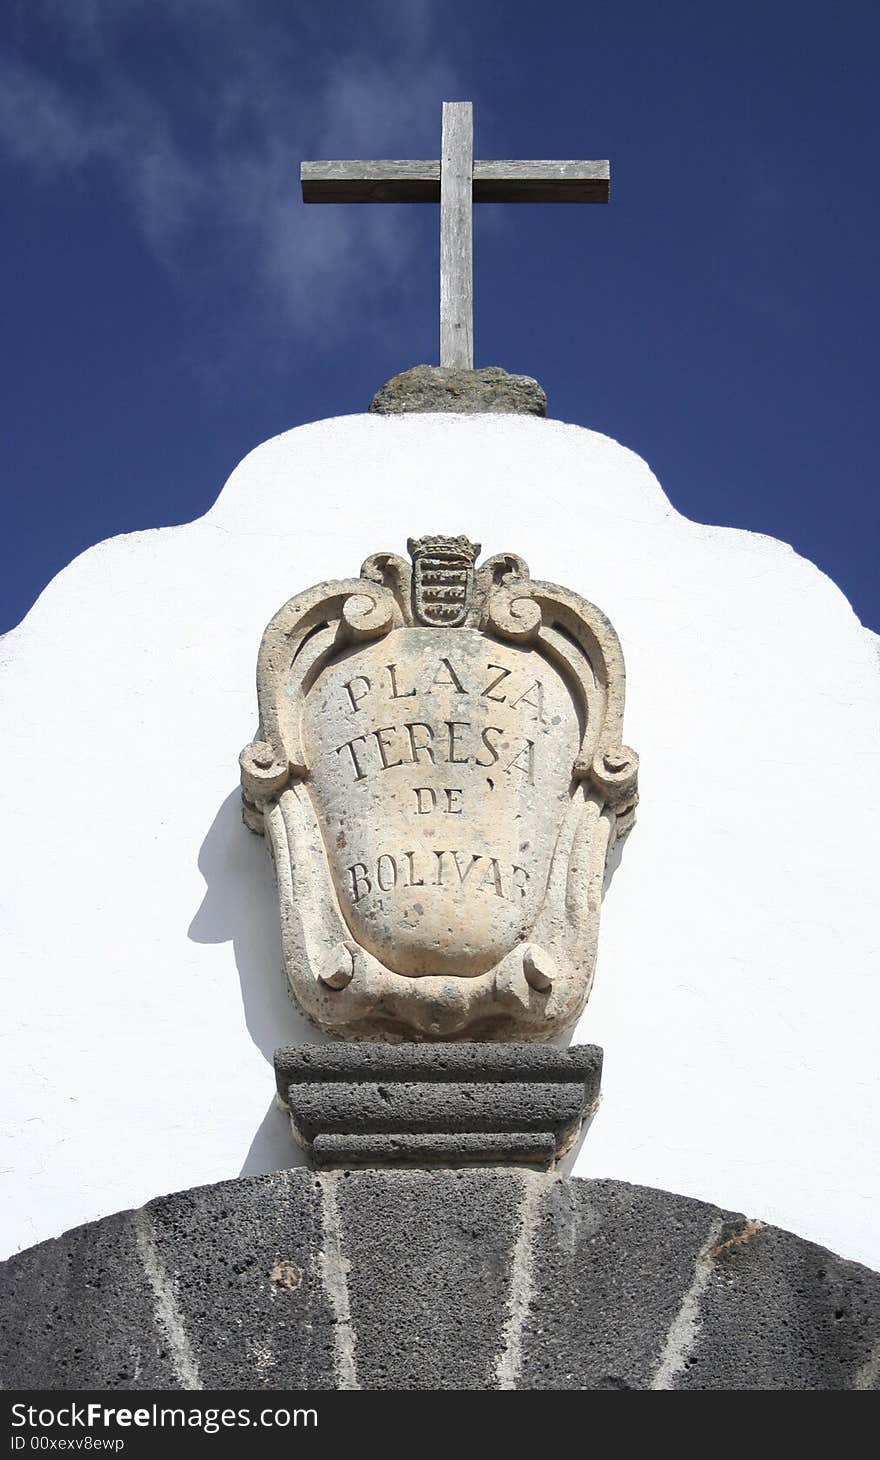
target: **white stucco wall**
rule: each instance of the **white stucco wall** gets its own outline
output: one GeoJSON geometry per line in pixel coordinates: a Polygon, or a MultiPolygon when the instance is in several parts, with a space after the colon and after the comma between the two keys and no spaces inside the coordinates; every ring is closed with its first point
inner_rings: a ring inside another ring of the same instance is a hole
{"type": "Polygon", "coordinates": [[[575,1037],[605,1046],[604,1102],[580,1153],[575,1171],[662,1186],[747,1211],[880,1268],[878,869],[876,818],[880,797],[877,649],[831,581],[777,540],[693,524],[676,514],[643,461],[608,439],[575,427],[526,418],[357,416],[309,425],[264,444],[243,461],[206,517],[188,526],[113,539],[83,554],[52,582],[21,626],[0,643],[3,1035],[2,1254],[166,1191],[288,1163],[293,1146],[272,1101],[274,1045],[314,1037],[286,1001],[271,867],[263,844],[239,822],[237,754],[255,730],[254,666],[263,625],[287,597],[318,580],[353,574],[370,551],[404,551],[408,533],[465,532],[489,554],[507,548],[525,556],[534,575],[577,589],[611,616],[629,669],[626,738],[641,754],[641,808],[605,900],[596,986],[575,1037]]]}

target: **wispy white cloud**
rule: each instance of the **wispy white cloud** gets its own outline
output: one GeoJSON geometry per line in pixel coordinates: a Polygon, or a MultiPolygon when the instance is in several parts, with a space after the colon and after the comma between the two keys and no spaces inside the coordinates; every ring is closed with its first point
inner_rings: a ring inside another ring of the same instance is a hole
{"type": "Polygon", "coordinates": [[[0,143],[12,159],[45,175],[79,167],[97,157],[111,155],[118,145],[118,125],[105,126],[87,116],[84,109],[65,95],[62,89],[30,67],[17,61],[0,59],[0,143]]]}
{"type": "Polygon", "coordinates": [[[191,293],[234,266],[239,297],[264,320],[283,313],[289,327],[312,332],[319,317],[325,340],[344,330],[352,292],[362,285],[373,311],[390,308],[405,282],[409,232],[394,211],[378,208],[304,208],[298,199],[297,164],[302,157],[437,155],[440,99],[460,92],[454,68],[439,43],[435,0],[377,0],[369,7],[281,7],[256,0],[81,0],[30,0],[19,14],[20,49],[0,62],[0,154],[32,176],[60,186],[72,176],[98,191],[110,187],[127,200],[134,223],[162,265],[191,293]],[[382,45],[329,44],[324,17],[369,10],[382,45]],[[161,63],[142,64],[136,40],[159,20],[173,44],[161,63]]]}

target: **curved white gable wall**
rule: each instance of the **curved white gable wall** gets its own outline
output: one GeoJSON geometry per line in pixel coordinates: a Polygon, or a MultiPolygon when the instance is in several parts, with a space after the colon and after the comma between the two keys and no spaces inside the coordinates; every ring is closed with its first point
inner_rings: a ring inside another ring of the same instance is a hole
{"type": "Polygon", "coordinates": [[[0,642],[3,1026],[3,1254],[161,1193],[295,1160],[281,1114],[271,1108],[273,1045],[315,1037],[288,1004],[283,983],[272,872],[263,844],[239,824],[236,757],[255,729],[254,667],[263,626],[287,597],[320,580],[353,574],[373,550],[403,551],[408,534],[463,531],[490,553],[510,548],[527,559],[534,575],[579,591],[607,612],[622,640],[629,676],[625,738],[641,753],[641,809],[605,898],[595,990],[575,1037],[605,1046],[604,1100],[574,1168],[689,1193],[782,1225],[880,1268],[878,893],[879,680],[876,647],[833,583],[775,539],[692,524],[674,511],[643,461],[611,440],[573,426],[521,417],[422,416],[337,418],[294,430],[259,447],[236,469],[211,512],[191,525],[112,539],[83,554],[50,584],[22,625],[0,642]]]}

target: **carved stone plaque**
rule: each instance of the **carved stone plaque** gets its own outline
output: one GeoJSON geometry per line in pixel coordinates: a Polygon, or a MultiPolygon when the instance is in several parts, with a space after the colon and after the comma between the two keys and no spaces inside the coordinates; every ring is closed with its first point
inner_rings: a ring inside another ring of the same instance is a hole
{"type": "Polygon", "coordinates": [[[322,584],[290,600],[271,621],[262,639],[257,677],[261,729],[241,757],[245,822],[267,836],[275,863],[287,974],[298,1003],[317,1024],[344,1037],[546,1039],[574,1022],[588,995],[594,968],[603,877],[608,849],[631,822],[636,800],[637,756],[621,743],[625,671],[617,636],[600,611],[570,591],[531,580],[522,558],[502,553],[476,567],[480,547],[463,538],[426,537],[409,543],[414,567],[390,553],[368,558],[358,579],[322,584]]]}

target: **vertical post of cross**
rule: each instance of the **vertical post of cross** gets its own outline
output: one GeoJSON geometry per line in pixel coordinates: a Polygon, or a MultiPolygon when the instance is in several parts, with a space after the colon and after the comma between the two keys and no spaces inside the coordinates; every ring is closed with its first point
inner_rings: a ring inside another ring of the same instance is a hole
{"type": "Polygon", "coordinates": [[[443,102],[440,198],[440,366],[473,369],[473,260],[472,237],[473,163],[473,108],[470,102],[443,102]]]}

